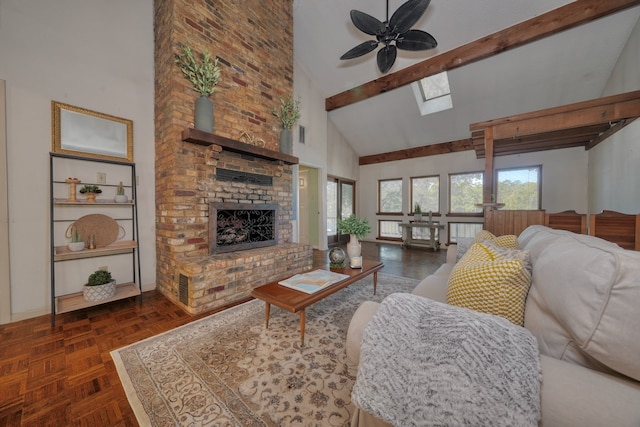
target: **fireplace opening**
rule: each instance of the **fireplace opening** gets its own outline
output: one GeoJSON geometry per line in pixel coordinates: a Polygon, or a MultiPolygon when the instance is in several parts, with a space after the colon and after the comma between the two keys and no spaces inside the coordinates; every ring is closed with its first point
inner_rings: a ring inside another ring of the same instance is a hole
{"type": "Polygon", "coordinates": [[[273,204],[227,203],[211,203],[209,221],[209,242],[210,254],[238,251],[275,245],[277,244],[276,222],[278,206],[273,204]]]}

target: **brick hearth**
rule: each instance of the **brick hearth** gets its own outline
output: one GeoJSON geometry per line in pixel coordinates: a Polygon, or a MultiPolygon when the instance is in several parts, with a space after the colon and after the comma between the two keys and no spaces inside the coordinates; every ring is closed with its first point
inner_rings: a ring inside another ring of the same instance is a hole
{"type": "Polygon", "coordinates": [[[202,312],[248,296],[252,288],[311,268],[312,256],[310,246],[292,243],[292,163],[253,154],[248,155],[225,149],[219,145],[198,145],[183,140],[182,131],[193,127],[193,109],[197,95],[173,61],[181,45],[189,45],[197,53],[206,49],[220,60],[221,75],[216,93],[212,96],[215,106],[215,134],[236,141],[244,131],[265,141],[264,147],[247,146],[261,152],[277,151],[279,126],[270,111],[278,105],[280,98],[291,96],[293,88],[292,0],[279,0],[264,2],[260,0],[226,1],[154,0],[155,45],[156,211],[156,288],[174,302],[192,313],[202,312]],[[278,204],[277,246],[209,256],[208,216],[210,202],[278,204]],[[259,185],[215,181],[217,167],[273,177],[273,184],[269,189],[259,185]]]}

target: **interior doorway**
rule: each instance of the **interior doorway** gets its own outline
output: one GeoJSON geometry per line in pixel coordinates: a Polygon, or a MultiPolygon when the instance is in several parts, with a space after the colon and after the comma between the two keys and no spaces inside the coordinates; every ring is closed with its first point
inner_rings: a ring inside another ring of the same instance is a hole
{"type": "Polygon", "coordinates": [[[6,121],[6,82],[0,79],[0,324],[10,323],[11,319],[10,273],[9,252],[9,222],[8,199],[8,181],[7,158],[6,121]]]}
{"type": "Polygon", "coordinates": [[[327,239],[329,245],[348,241],[348,235],[342,235],[338,232],[337,227],[338,219],[345,219],[355,213],[355,181],[328,176],[327,181],[327,239]]]}
{"type": "Polygon", "coordinates": [[[298,230],[300,243],[310,245],[316,248],[320,248],[320,208],[319,185],[319,173],[318,169],[306,166],[300,165],[298,172],[298,211],[299,225],[298,230]]]}

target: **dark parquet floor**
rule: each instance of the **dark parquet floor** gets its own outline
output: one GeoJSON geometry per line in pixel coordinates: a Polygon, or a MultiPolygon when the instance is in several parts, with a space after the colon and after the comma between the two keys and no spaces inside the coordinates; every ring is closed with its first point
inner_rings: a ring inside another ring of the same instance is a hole
{"type": "MultiPolygon", "coordinates": [[[[117,375],[110,351],[212,314],[208,312],[197,316],[189,315],[155,291],[143,293],[141,305],[138,299],[123,300],[56,316],[56,325],[52,329],[48,315],[0,326],[0,426],[138,426],[117,375]]],[[[445,261],[445,251],[433,253],[422,249],[403,249],[395,245],[364,242],[362,250],[364,257],[379,258],[386,264],[381,272],[420,279],[432,272],[445,261]]],[[[314,251],[314,266],[321,266],[327,262],[327,251],[314,251]]]]}

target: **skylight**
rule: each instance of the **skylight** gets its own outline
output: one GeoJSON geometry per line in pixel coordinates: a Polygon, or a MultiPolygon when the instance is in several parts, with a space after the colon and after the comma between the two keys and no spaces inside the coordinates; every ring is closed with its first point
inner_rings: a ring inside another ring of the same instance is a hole
{"type": "Polygon", "coordinates": [[[411,84],[420,112],[422,116],[449,109],[453,107],[448,78],[446,70],[438,74],[427,77],[411,84]]]}

